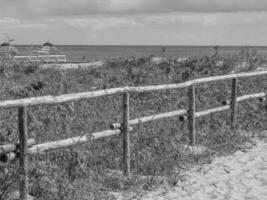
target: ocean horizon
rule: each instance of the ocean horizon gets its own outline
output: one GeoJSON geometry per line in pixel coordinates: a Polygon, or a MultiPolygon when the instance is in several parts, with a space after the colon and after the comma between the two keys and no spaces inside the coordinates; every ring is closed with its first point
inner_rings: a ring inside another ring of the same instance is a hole
{"type": "MultiPolygon", "coordinates": [[[[67,56],[67,62],[77,62],[84,61],[88,62],[99,61],[104,61],[113,58],[124,58],[133,57],[152,56],[159,57],[163,55],[171,57],[176,57],[209,56],[214,54],[214,46],[176,46],[164,45],[160,46],[146,45],[55,45],[61,52],[67,56]],[[165,52],[161,49],[164,47],[165,48],[165,52]]],[[[263,56],[267,56],[267,46],[219,46],[219,54],[226,55],[235,54],[239,52],[244,48],[248,49],[252,52],[256,52],[263,56]]],[[[37,49],[41,47],[41,45],[14,45],[19,51],[19,55],[29,55],[32,51],[37,49]]]]}

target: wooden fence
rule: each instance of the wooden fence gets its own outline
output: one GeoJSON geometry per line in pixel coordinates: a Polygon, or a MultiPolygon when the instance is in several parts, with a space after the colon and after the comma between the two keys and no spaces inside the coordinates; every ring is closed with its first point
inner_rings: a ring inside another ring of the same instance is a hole
{"type": "Polygon", "coordinates": [[[136,87],[129,87],[115,88],[103,90],[54,96],[46,96],[13,100],[0,101],[0,108],[18,108],[18,120],[19,144],[9,144],[0,146],[0,152],[1,160],[5,162],[9,162],[19,156],[20,192],[20,200],[28,200],[28,155],[37,154],[56,149],[68,147],[98,139],[122,134],[123,148],[123,171],[125,176],[130,176],[130,143],[129,134],[132,129],[132,126],[137,124],[175,116],[187,116],[188,120],[189,136],[190,145],[195,145],[195,119],[209,114],[231,109],[231,124],[233,128],[236,122],[237,110],[237,104],[242,101],[254,98],[259,98],[264,99],[266,95],[264,92],[237,97],[238,78],[243,78],[257,76],[267,75],[267,71],[262,71],[256,72],[234,74],[202,78],[176,84],[160,85],[156,85],[136,87]],[[115,94],[123,94],[123,118],[122,123],[117,123],[111,124],[111,130],[107,130],[99,132],[86,134],[83,136],[74,137],[62,140],[39,144],[35,144],[34,139],[28,139],[27,135],[28,131],[27,117],[27,107],[39,105],[52,104],[56,104],[84,99],[94,98],[102,96],[113,95],[115,94]],[[188,109],[178,110],[170,112],[152,115],[136,119],[129,119],[129,94],[132,93],[164,90],[171,89],[178,89],[181,88],[188,88],[188,109]],[[226,102],[223,106],[197,112],[195,102],[195,88],[198,84],[212,82],[222,80],[232,80],[231,100],[226,102]]]}

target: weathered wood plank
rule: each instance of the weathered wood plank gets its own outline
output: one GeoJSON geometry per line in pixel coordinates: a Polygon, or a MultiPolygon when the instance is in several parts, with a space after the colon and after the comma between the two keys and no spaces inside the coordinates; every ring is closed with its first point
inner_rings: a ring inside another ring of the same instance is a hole
{"type": "Polygon", "coordinates": [[[19,163],[20,191],[20,200],[27,200],[28,198],[28,165],[27,146],[27,135],[28,131],[27,122],[27,108],[25,107],[19,107],[18,110],[18,124],[19,140],[20,144],[19,147],[20,151],[19,152],[20,156],[19,159],[19,163]]]}
{"type": "Polygon", "coordinates": [[[239,102],[251,99],[265,97],[267,94],[263,92],[259,93],[253,94],[244,95],[239,97],[237,97],[237,102],[239,102]]]}
{"type": "Polygon", "coordinates": [[[231,109],[231,128],[234,128],[236,124],[237,110],[237,86],[238,82],[237,78],[234,78],[232,81],[231,99],[230,105],[231,109]]]}
{"type": "MultiPolygon", "coordinates": [[[[130,126],[135,125],[141,123],[143,123],[157,120],[165,118],[173,117],[178,116],[185,115],[187,114],[187,110],[183,109],[184,110],[179,110],[170,112],[162,113],[144,117],[131,120],[129,120],[129,124],[130,126]]],[[[119,123],[115,123],[110,125],[111,129],[117,129],[121,128],[121,124],[119,123]]]]}
{"type": "MultiPolygon", "coordinates": [[[[58,149],[65,148],[81,144],[89,142],[91,140],[96,140],[121,134],[121,130],[119,129],[115,130],[107,130],[90,134],[86,134],[82,136],[79,136],[66,139],[62,140],[49,142],[35,145],[27,149],[28,154],[40,154],[47,151],[50,151],[58,149]]],[[[131,131],[132,129],[130,126],[129,130],[131,131]]]]}
{"type": "Polygon", "coordinates": [[[78,93],[67,94],[55,96],[44,96],[27,98],[23,99],[0,101],[0,108],[8,108],[24,106],[44,105],[45,104],[56,104],[73,101],[78,100],[86,99],[104,96],[122,93],[127,90],[127,86],[126,88],[115,88],[103,90],[94,91],[78,93]]]}
{"type": "Polygon", "coordinates": [[[12,100],[0,101],[0,108],[9,108],[16,107],[29,106],[47,104],[55,104],[84,99],[95,98],[97,97],[110,95],[129,92],[141,92],[154,91],[172,89],[184,88],[190,86],[209,82],[218,81],[236,78],[240,78],[251,77],[256,76],[267,75],[267,71],[257,71],[259,72],[254,72],[234,74],[220,76],[216,76],[204,78],[197,79],[189,81],[182,83],[163,85],[155,85],[136,87],[132,87],[114,88],[103,90],[94,91],[79,93],[66,94],[57,96],[49,96],[35,97],[23,99],[12,100]]]}
{"type": "Polygon", "coordinates": [[[210,109],[202,111],[197,112],[195,113],[195,117],[197,118],[208,115],[210,114],[219,112],[224,111],[230,109],[230,105],[225,105],[227,106],[223,106],[210,109]]]}
{"type": "Polygon", "coordinates": [[[123,171],[125,176],[130,176],[130,145],[129,126],[129,93],[124,93],[123,96],[123,117],[122,130],[123,148],[123,171]]]}
{"type": "Polygon", "coordinates": [[[257,72],[242,73],[236,74],[232,74],[219,76],[215,76],[203,78],[196,79],[181,83],[164,85],[153,85],[149,86],[133,87],[129,87],[127,91],[130,92],[141,92],[154,91],[172,89],[185,88],[190,86],[205,83],[217,81],[227,80],[235,78],[243,78],[257,76],[267,75],[267,71],[259,71],[257,72]]]}
{"type": "Polygon", "coordinates": [[[195,135],[195,86],[193,85],[189,87],[188,92],[188,121],[189,137],[189,141],[190,145],[195,145],[196,136],[195,135]]]}
{"type": "MultiPolygon", "coordinates": [[[[212,113],[215,113],[227,110],[231,108],[231,106],[230,105],[226,105],[224,106],[218,107],[202,111],[198,112],[195,113],[195,117],[198,118],[203,116],[208,115],[212,113]]],[[[236,101],[239,102],[240,102],[251,99],[264,97],[267,95],[264,93],[258,93],[254,94],[251,94],[238,97],[236,101]]],[[[226,104],[230,104],[231,102],[227,100],[228,101],[224,101],[228,103],[226,104]]]]}

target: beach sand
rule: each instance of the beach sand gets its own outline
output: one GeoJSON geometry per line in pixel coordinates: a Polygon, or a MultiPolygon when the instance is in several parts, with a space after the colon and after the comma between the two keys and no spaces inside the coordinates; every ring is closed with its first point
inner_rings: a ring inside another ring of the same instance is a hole
{"type": "MultiPolygon", "coordinates": [[[[250,149],[236,152],[232,155],[224,157],[219,157],[214,159],[211,164],[207,164],[203,166],[199,166],[192,169],[186,173],[186,180],[178,183],[178,186],[167,189],[157,189],[159,190],[147,194],[140,199],[145,200],[218,200],[260,200],[267,199],[267,142],[266,137],[264,138],[255,140],[255,146],[250,149]]],[[[265,136],[267,136],[267,132],[265,132],[265,136]]]]}

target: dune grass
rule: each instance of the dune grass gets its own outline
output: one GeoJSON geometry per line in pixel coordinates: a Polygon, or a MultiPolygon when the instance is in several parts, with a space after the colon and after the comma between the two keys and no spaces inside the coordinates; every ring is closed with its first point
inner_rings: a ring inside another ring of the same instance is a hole
{"type": "MultiPolygon", "coordinates": [[[[122,145],[120,137],[113,137],[67,149],[50,152],[43,155],[37,155],[30,158],[30,194],[38,199],[80,199],[116,199],[111,191],[122,191],[131,192],[135,195],[140,194],[143,189],[152,189],[160,184],[166,183],[174,186],[182,176],[182,171],[193,165],[209,162],[212,156],[225,155],[245,147],[251,139],[240,130],[256,132],[267,128],[266,114],[267,110],[266,103],[253,100],[239,104],[237,131],[233,131],[228,127],[229,121],[229,115],[228,111],[204,117],[197,120],[197,144],[206,146],[209,150],[200,155],[186,154],[180,150],[184,144],[188,144],[188,138],[187,121],[181,121],[177,118],[166,119],[135,126],[131,136],[131,163],[133,175],[130,179],[123,177],[120,171],[122,160],[122,145]]],[[[264,61],[261,57],[249,57],[240,54],[222,57],[216,56],[211,57],[191,58],[183,62],[165,62],[156,65],[150,62],[150,58],[135,58],[109,61],[103,69],[85,69],[62,71],[49,69],[40,71],[36,64],[22,65],[2,64],[0,72],[1,82],[0,86],[1,100],[22,98],[45,95],[54,95],[125,86],[135,86],[156,84],[177,83],[197,78],[231,73],[238,61],[245,59],[251,64],[247,70],[253,70],[264,61]],[[222,61],[223,65],[216,67],[217,61],[222,61]]],[[[108,129],[110,124],[116,122],[121,122],[121,112],[122,98],[120,94],[58,105],[41,106],[29,108],[29,136],[35,138],[38,143],[62,139],[108,129]]],[[[180,109],[187,109],[187,89],[173,90],[135,94],[130,94],[130,119],[180,109]]],[[[221,105],[225,99],[230,99],[231,82],[217,82],[199,85],[196,89],[196,100],[197,110],[202,110],[221,105]]],[[[17,109],[0,110],[0,142],[5,143],[17,141],[17,109]]],[[[242,79],[239,82],[238,95],[267,91],[267,76],[242,79]]],[[[17,163],[11,163],[8,172],[0,178],[0,200],[10,191],[17,187],[17,163]]]]}

